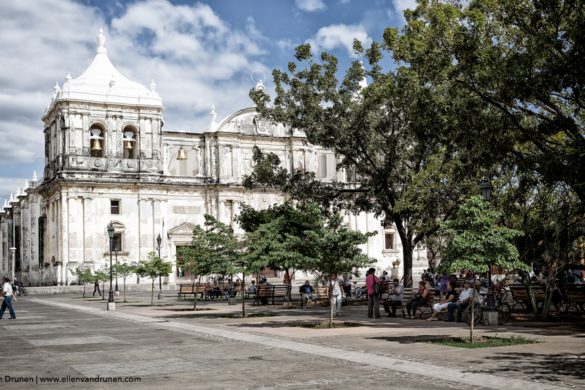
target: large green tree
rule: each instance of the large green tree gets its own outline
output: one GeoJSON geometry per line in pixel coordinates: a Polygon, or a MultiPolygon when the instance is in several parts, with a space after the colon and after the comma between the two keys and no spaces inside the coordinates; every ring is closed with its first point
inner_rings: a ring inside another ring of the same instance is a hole
{"type": "Polygon", "coordinates": [[[301,171],[285,172],[277,157],[271,154],[263,155],[256,150],[254,157],[256,170],[243,181],[246,186],[262,185],[278,187],[291,195],[294,200],[319,202],[325,210],[370,211],[385,217],[385,224],[394,224],[402,242],[405,285],[411,285],[413,252],[416,246],[437,230],[441,219],[449,216],[473,179],[473,174],[462,165],[456,154],[442,146],[435,136],[434,128],[447,125],[440,109],[446,105],[444,101],[436,102],[437,96],[427,90],[416,73],[405,67],[383,72],[381,64],[383,57],[382,46],[374,42],[366,51],[357,40],[354,45],[356,52],[368,59],[368,70],[358,61],[353,63],[342,79],[338,80],[337,58],[326,53],[315,59],[308,44],[296,48],[295,62],[291,62],[286,72],[275,70],[273,74],[277,92],[273,102],[263,90],[255,89],[250,93],[261,115],[273,121],[286,124],[292,129],[302,129],[311,143],[334,151],[339,159],[338,168],[347,171],[349,183],[325,183],[318,181],[313,173],[301,171]],[[370,85],[363,83],[367,76],[370,85]]]}
{"type": "Polygon", "coordinates": [[[442,107],[443,117],[453,125],[437,129],[437,135],[452,148],[458,150],[469,160],[490,169],[494,160],[527,172],[536,171],[552,185],[562,181],[572,188],[582,203],[585,199],[585,99],[582,94],[585,78],[585,38],[585,5],[582,1],[566,0],[509,0],[433,1],[419,1],[416,10],[405,12],[407,23],[401,35],[394,29],[388,29],[384,36],[385,47],[392,51],[395,59],[403,62],[424,81],[425,89],[434,95],[445,97],[448,104],[442,107]]]}

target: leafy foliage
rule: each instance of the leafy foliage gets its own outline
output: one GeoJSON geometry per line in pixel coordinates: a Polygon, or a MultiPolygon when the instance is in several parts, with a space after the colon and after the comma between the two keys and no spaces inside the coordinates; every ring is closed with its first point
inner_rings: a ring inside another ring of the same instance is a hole
{"type": "Polygon", "coordinates": [[[585,4],[569,0],[540,1],[522,0],[499,1],[473,0],[468,2],[420,1],[416,10],[406,13],[407,23],[401,36],[396,30],[388,29],[384,37],[385,46],[392,51],[396,60],[405,62],[425,83],[433,94],[441,96],[448,102],[443,117],[454,125],[438,129],[438,135],[448,144],[465,154],[467,158],[489,169],[493,161],[500,161],[526,172],[535,171],[549,184],[562,182],[571,187],[582,203],[585,199],[585,127],[583,87],[585,79],[583,69],[585,65],[583,32],[585,16],[585,4]]]}
{"type": "Polygon", "coordinates": [[[150,278],[152,282],[151,289],[151,306],[154,302],[154,290],[155,280],[159,277],[167,276],[172,270],[172,264],[165,261],[161,258],[154,252],[149,252],[149,260],[145,262],[141,262],[136,266],[135,271],[138,275],[142,277],[146,277],[150,278]]]}
{"type": "Polygon", "coordinates": [[[369,61],[369,70],[356,60],[339,81],[336,76],[338,72],[337,59],[328,53],[322,53],[319,59],[313,58],[309,45],[300,45],[296,51],[296,62],[289,64],[288,72],[277,70],[273,72],[276,94],[272,108],[270,98],[262,90],[253,90],[250,94],[262,116],[304,131],[309,142],[334,151],[339,159],[338,168],[347,172],[350,183],[320,183],[312,172],[296,171],[286,175],[274,156],[255,153],[255,171],[243,181],[246,186],[272,186],[289,193],[294,200],[318,202],[324,210],[370,211],[385,217],[386,221],[394,223],[403,245],[405,284],[411,284],[412,254],[417,244],[437,230],[441,219],[450,215],[457,205],[461,195],[469,192],[470,184],[476,185],[474,179],[455,153],[443,147],[435,135],[437,127],[449,125],[442,110],[448,103],[427,89],[416,73],[405,67],[386,72],[382,71],[382,46],[375,42],[365,51],[358,41],[353,47],[369,61]]]}
{"type": "Polygon", "coordinates": [[[448,236],[448,241],[440,268],[453,272],[457,272],[461,270],[470,270],[476,272],[487,272],[489,265],[497,266],[505,270],[528,270],[530,267],[519,259],[519,253],[513,241],[521,235],[520,231],[498,225],[501,217],[497,211],[490,209],[489,204],[477,195],[468,199],[459,209],[454,219],[444,224],[445,231],[448,236]]]}

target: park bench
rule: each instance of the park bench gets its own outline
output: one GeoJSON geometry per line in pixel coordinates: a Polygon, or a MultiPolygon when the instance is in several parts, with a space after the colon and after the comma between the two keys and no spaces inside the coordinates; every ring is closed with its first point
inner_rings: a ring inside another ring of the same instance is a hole
{"type": "MultiPolygon", "coordinates": [[[[397,305],[397,310],[401,310],[403,318],[406,318],[406,314],[407,310],[406,305],[416,296],[418,289],[414,288],[405,287],[404,289],[402,305],[397,305]]],[[[422,319],[428,316],[429,318],[432,314],[432,306],[438,298],[435,294],[433,290],[430,290],[429,293],[432,297],[427,304],[423,305],[417,306],[417,312],[419,312],[419,318],[422,319]]],[[[416,312],[415,315],[416,318],[416,312]]]]}
{"type": "Polygon", "coordinates": [[[276,303],[275,302],[275,298],[281,298],[285,301],[289,299],[291,291],[291,285],[258,285],[254,304],[257,304],[263,301],[266,302],[270,299],[272,304],[276,303]]]}
{"type": "Polygon", "coordinates": [[[196,294],[200,294],[202,299],[203,297],[204,299],[206,288],[205,290],[205,286],[200,285],[188,284],[180,284],[179,287],[178,295],[178,299],[181,299],[181,296],[184,300],[186,295],[191,295],[195,296],[196,294]]]}
{"type": "MultiPolygon", "coordinates": [[[[527,287],[522,284],[516,284],[509,286],[512,297],[512,303],[511,307],[513,313],[518,305],[524,310],[531,310],[531,302],[527,287]]],[[[531,288],[532,288],[536,304],[538,309],[542,307],[544,303],[546,294],[544,288],[539,285],[532,285],[531,288]]]]}
{"type": "Polygon", "coordinates": [[[566,311],[568,312],[573,306],[578,311],[585,312],[585,286],[583,285],[570,284],[566,286],[566,292],[567,300],[566,311]]]}

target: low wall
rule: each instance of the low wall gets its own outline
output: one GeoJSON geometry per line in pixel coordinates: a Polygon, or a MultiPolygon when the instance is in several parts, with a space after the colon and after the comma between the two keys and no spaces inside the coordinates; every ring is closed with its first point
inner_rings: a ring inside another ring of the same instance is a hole
{"type": "MultiPolygon", "coordinates": [[[[63,294],[83,294],[83,285],[70,285],[68,286],[52,286],[30,287],[26,287],[27,291],[29,295],[40,295],[63,294]]],[[[126,292],[151,292],[151,284],[126,284],[126,292]]],[[[165,291],[176,290],[176,285],[163,285],[161,290],[165,291]]],[[[86,293],[92,293],[93,291],[94,285],[86,284],[86,293]]],[[[109,283],[107,283],[102,287],[106,294],[109,290],[109,283]]],[[[123,290],[123,285],[119,283],[119,290],[121,294],[123,290]]],[[[155,292],[158,292],[158,282],[155,285],[155,292]]],[[[101,284],[99,288],[102,288],[101,284]]]]}

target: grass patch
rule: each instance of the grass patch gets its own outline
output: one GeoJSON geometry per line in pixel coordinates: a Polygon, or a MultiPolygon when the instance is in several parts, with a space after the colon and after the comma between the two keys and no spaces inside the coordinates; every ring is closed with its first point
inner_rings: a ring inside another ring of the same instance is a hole
{"type": "Polygon", "coordinates": [[[470,342],[469,338],[462,338],[456,337],[442,338],[430,340],[421,340],[421,342],[463,348],[481,348],[498,347],[515,345],[530,344],[538,343],[539,341],[518,336],[504,337],[494,336],[496,337],[479,337],[474,339],[473,343],[470,342]]]}

